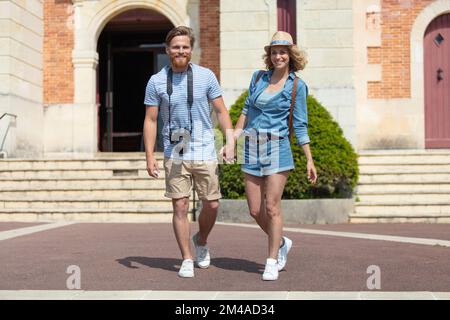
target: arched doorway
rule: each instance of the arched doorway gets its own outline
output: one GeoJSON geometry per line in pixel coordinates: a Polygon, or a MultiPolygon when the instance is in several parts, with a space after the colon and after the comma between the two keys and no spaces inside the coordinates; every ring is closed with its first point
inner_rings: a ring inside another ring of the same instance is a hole
{"type": "MultiPolygon", "coordinates": [[[[142,129],[145,113],[144,98],[146,85],[151,75],[158,72],[168,61],[164,46],[164,40],[167,33],[173,26],[169,19],[156,11],[145,9],[132,9],[118,15],[108,22],[99,37],[97,47],[99,55],[99,62],[97,72],[97,102],[100,106],[98,114],[98,150],[109,152],[122,152],[143,151],[142,136],[142,129]]],[[[163,145],[159,136],[157,150],[163,145]]]]}
{"type": "Polygon", "coordinates": [[[430,23],[425,32],[424,43],[424,58],[425,112],[425,148],[450,148],[450,13],[438,16],[430,23]]]}

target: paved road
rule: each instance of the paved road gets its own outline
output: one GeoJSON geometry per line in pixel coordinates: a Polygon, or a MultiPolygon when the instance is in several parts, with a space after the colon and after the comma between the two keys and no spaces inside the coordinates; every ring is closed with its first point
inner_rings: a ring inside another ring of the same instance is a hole
{"type": "MultiPolygon", "coordinates": [[[[278,281],[264,282],[260,280],[267,251],[266,236],[252,224],[238,225],[216,224],[209,240],[212,258],[211,268],[205,270],[195,268],[195,279],[181,279],[176,276],[181,261],[170,224],[78,223],[64,225],[16,223],[0,223],[0,256],[0,291],[13,290],[67,290],[67,268],[72,265],[79,266],[81,273],[81,289],[91,291],[167,290],[176,291],[240,291],[283,292],[311,291],[324,292],[355,292],[368,291],[367,280],[371,275],[367,273],[368,266],[379,266],[382,291],[409,291],[450,292],[450,225],[442,224],[359,224],[325,225],[288,225],[286,235],[294,241],[285,272],[281,272],[278,281]],[[363,239],[362,235],[386,235],[381,239],[363,239]],[[435,239],[424,244],[415,243],[416,238],[435,239]],[[315,234],[318,229],[336,232],[315,234]]],[[[193,222],[191,231],[196,232],[197,226],[193,222]]],[[[443,295],[450,300],[450,294],[443,295]]]]}

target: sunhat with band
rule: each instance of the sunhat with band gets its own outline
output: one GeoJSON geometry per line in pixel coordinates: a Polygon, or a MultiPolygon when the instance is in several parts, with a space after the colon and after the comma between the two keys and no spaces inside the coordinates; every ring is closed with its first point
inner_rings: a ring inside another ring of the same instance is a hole
{"type": "Polygon", "coordinates": [[[282,31],[277,31],[272,37],[270,44],[264,47],[266,51],[272,46],[292,46],[294,45],[292,37],[289,33],[282,31]]]}

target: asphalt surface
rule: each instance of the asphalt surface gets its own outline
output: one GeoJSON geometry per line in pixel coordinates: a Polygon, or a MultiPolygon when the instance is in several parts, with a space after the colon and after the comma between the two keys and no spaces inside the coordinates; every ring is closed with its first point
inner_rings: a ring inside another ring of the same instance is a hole
{"type": "Polygon", "coordinates": [[[30,227],[31,226],[42,225],[45,223],[32,223],[14,222],[0,222],[0,232],[5,231],[12,230],[20,228],[30,227]]]}
{"type": "MultiPolygon", "coordinates": [[[[77,265],[81,272],[81,290],[121,290],[266,291],[367,291],[368,267],[372,265],[379,266],[381,273],[381,291],[425,291],[450,292],[450,247],[373,240],[287,231],[285,235],[292,239],[293,245],[285,271],[280,272],[278,281],[264,282],[261,277],[267,252],[267,238],[260,229],[231,225],[216,224],[209,239],[212,261],[209,269],[195,269],[195,279],[181,279],[177,275],[181,260],[171,224],[78,223],[0,241],[0,290],[67,290],[66,282],[70,274],[66,273],[69,266],[77,265]]],[[[339,224],[335,225],[289,225],[285,227],[364,233],[410,237],[450,240],[450,224],[339,224]]],[[[33,226],[38,224],[0,222],[0,232],[33,226]]],[[[192,232],[197,231],[197,224],[191,223],[192,232]]]]}

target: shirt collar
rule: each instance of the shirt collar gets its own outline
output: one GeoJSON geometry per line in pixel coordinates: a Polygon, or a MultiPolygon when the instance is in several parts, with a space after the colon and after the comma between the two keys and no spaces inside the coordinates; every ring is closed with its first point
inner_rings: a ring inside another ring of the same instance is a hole
{"type": "MultiPolygon", "coordinates": [[[[267,70],[269,71],[265,73],[265,76],[268,78],[266,79],[270,79],[273,73],[273,70],[267,70]]],[[[289,78],[293,80],[295,77],[296,76],[294,71],[290,71],[288,77],[289,78]]]]}

